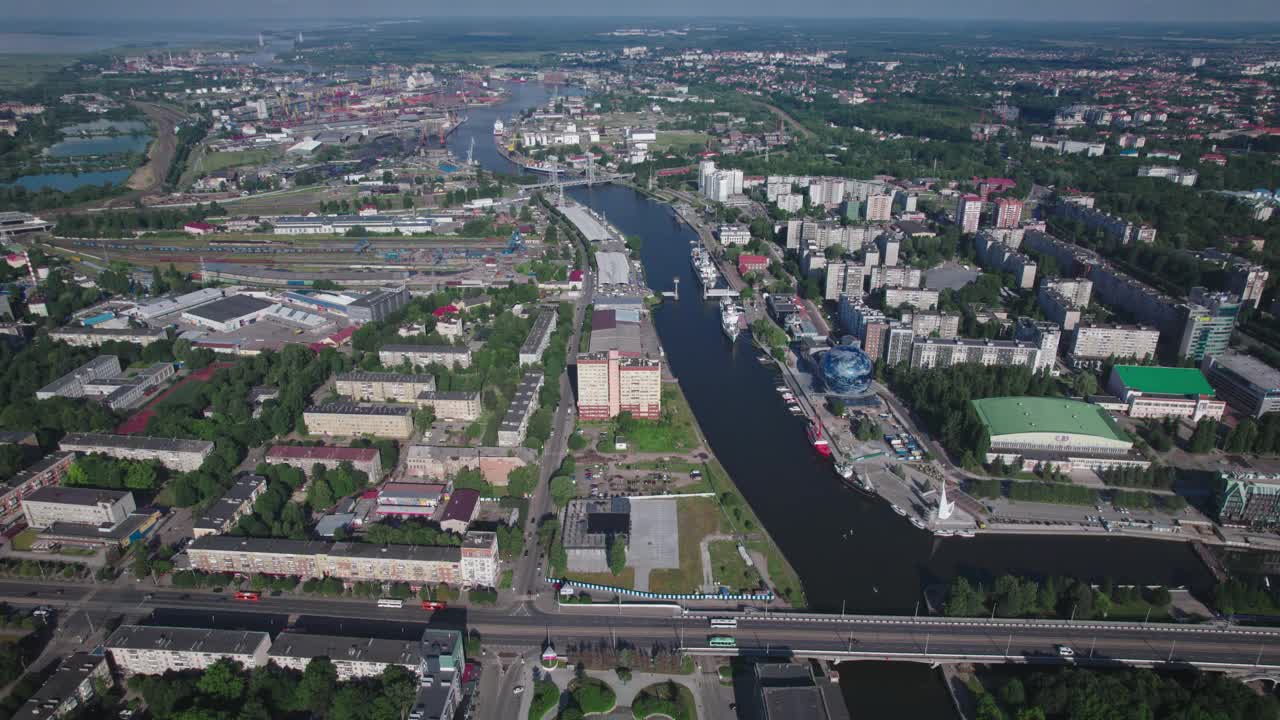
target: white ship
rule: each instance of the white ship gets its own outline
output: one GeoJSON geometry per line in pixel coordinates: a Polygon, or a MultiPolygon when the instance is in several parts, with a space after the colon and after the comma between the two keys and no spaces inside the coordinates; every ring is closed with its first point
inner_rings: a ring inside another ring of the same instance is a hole
{"type": "Polygon", "coordinates": [[[505,131],[505,127],[504,124],[500,118],[496,118],[494,122],[493,129],[493,135],[498,136],[504,135],[505,131]]]}
{"type": "Polygon", "coordinates": [[[744,312],[742,307],[733,302],[731,298],[726,297],[721,299],[721,303],[722,329],[732,342],[736,340],[741,330],[741,326],[740,322],[744,312]]]}
{"type": "Polygon", "coordinates": [[[709,254],[702,246],[695,246],[691,252],[691,262],[698,280],[705,287],[710,288],[714,287],[719,277],[719,272],[709,254]]]}

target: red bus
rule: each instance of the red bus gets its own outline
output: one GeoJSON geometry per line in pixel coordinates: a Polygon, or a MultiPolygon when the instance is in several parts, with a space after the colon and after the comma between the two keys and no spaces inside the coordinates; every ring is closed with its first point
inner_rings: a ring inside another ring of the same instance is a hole
{"type": "Polygon", "coordinates": [[[421,605],[424,610],[429,610],[434,611],[439,610],[443,610],[447,608],[447,603],[440,601],[422,601],[421,605]]]}
{"type": "Polygon", "coordinates": [[[256,591],[236,591],[234,594],[234,599],[248,601],[258,601],[260,598],[260,593],[256,591]]]}

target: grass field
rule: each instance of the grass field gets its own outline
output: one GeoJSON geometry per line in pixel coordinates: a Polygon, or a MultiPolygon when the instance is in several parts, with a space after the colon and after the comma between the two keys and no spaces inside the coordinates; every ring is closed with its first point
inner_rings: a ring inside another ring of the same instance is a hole
{"type": "MultiPolygon", "coordinates": [[[[673,383],[663,384],[661,394],[663,419],[658,421],[635,420],[630,430],[622,436],[627,443],[629,452],[680,452],[690,450],[701,446],[692,412],[678,386],[673,383]]],[[[604,433],[597,448],[599,452],[616,452],[613,433],[604,433]]]]}
{"type": "Polygon", "coordinates": [[[722,518],[717,502],[711,498],[678,498],[677,505],[679,532],[679,568],[650,571],[649,591],[663,593],[677,593],[696,592],[701,585],[703,580],[700,549],[700,542],[708,535],[720,532],[722,518]]]}
{"type": "Polygon", "coordinates": [[[703,146],[712,139],[708,134],[697,132],[672,131],[670,132],[658,132],[656,140],[653,145],[657,148],[669,148],[673,146],[686,147],[693,145],[703,146]]]}
{"type": "Polygon", "coordinates": [[[624,588],[634,588],[635,582],[634,568],[625,567],[622,573],[615,576],[608,572],[597,573],[577,572],[570,571],[565,573],[567,578],[581,582],[624,588]]]}
{"type": "Polygon", "coordinates": [[[12,538],[11,541],[12,548],[17,551],[29,551],[36,540],[38,536],[38,531],[34,528],[27,528],[12,538]]]}
{"type": "Polygon", "coordinates": [[[753,567],[747,565],[738,552],[736,542],[729,540],[717,540],[709,543],[709,553],[712,566],[712,575],[717,582],[735,592],[756,589],[760,579],[753,567]]]}
{"type": "Polygon", "coordinates": [[[20,54],[0,54],[0,90],[10,90],[29,86],[48,75],[75,61],[74,56],[64,55],[20,54]]]}
{"type": "Polygon", "coordinates": [[[216,152],[201,156],[195,165],[195,173],[210,173],[223,169],[236,166],[262,164],[270,161],[279,155],[278,149],[264,148],[260,149],[231,152],[216,152]]]}

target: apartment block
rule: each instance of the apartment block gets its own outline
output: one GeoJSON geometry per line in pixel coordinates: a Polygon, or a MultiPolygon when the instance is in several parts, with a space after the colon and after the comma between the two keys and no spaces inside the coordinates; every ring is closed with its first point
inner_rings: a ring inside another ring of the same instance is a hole
{"type": "Polygon", "coordinates": [[[960,225],[962,232],[969,234],[978,233],[983,205],[983,201],[978,195],[962,195],[957,201],[955,216],[956,224],[960,225]]]}
{"type": "Polygon", "coordinates": [[[933,310],[937,308],[940,292],[935,289],[892,287],[886,287],[884,291],[884,299],[883,303],[886,308],[896,308],[905,304],[915,309],[924,310],[933,310]]]}
{"type": "Polygon", "coordinates": [[[464,346],[456,346],[446,345],[438,346],[393,344],[383,346],[379,351],[379,363],[385,367],[398,367],[407,362],[414,367],[423,367],[433,364],[439,364],[449,367],[456,366],[467,369],[471,364],[472,358],[470,349],[464,346]]]}
{"type": "Polygon", "coordinates": [[[319,465],[327,469],[332,469],[344,462],[352,463],[353,469],[365,473],[371,482],[379,482],[383,476],[379,451],[375,448],[353,448],[326,446],[309,446],[275,445],[268,450],[264,461],[271,464],[284,464],[302,470],[304,474],[310,474],[315,466],[319,465]]]}
{"type": "Polygon", "coordinates": [[[462,420],[471,421],[479,418],[482,411],[480,391],[441,391],[433,390],[419,393],[415,401],[419,407],[432,407],[437,418],[452,420],[462,420]]]}
{"type": "Polygon", "coordinates": [[[302,672],[315,657],[328,657],[333,664],[340,682],[379,677],[389,667],[398,666],[416,676],[422,661],[421,642],[363,637],[347,637],[286,631],[279,634],[268,650],[268,661],[280,667],[302,672]]]}
{"type": "Polygon", "coordinates": [[[997,230],[982,230],[974,239],[977,260],[987,269],[1008,272],[1014,275],[1019,288],[1028,289],[1034,286],[1037,264],[1029,257],[1017,249],[1023,237],[1022,233],[997,230]]]}
{"type": "Polygon", "coordinates": [[[552,335],[556,329],[557,317],[556,311],[548,309],[539,313],[529,334],[519,351],[519,362],[521,366],[534,364],[540,362],[543,354],[549,345],[552,335]]]}
{"type": "Polygon", "coordinates": [[[536,457],[531,450],[519,448],[484,447],[475,448],[445,446],[411,445],[405,455],[407,474],[412,477],[448,478],[465,469],[479,470],[491,485],[507,486],[509,473],[534,461],[536,457]]]}
{"type": "Polygon", "coordinates": [[[166,330],[162,328],[118,328],[68,327],[49,331],[50,338],[72,346],[83,347],[97,347],[107,342],[127,342],[144,346],[167,338],[166,330]]]}
{"type": "Polygon", "coordinates": [[[223,495],[203,512],[193,523],[193,536],[198,538],[210,534],[220,534],[230,531],[242,517],[252,512],[254,503],[265,491],[267,486],[267,479],[259,475],[241,475],[223,495]]]}
{"type": "Polygon", "coordinates": [[[499,426],[498,433],[498,447],[518,447],[524,442],[531,417],[538,407],[540,390],[545,379],[541,372],[527,372],[521,379],[507,412],[499,426]]]}
{"type": "Polygon", "coordinates": [[[661,387],[662,369],[660,360],[614,350],[578,355],[578,411],[581,418],[588,420],[612,418],[625,411],[640,419],[659,420],[661,413],[661,387]]]}
{"type": "Polygon", "coordinates": [[[104,655],[85,652],[76,652],[65,658],[34,694],[11,716],[12,720],[55,720],[71,715],[96,697],[99,687],[109,689],[114,685],[109,663],[104,655]]]}
{"type": "Polygon", "coordinates": [[[1023,366],[1034,369],[1038,364],[1040,349],[1032,343],[1011,340],[943,339],[919,338],[913,344],[911,354],[911,368],[949,367],[960,364],[978,364],[986,366],[1023,366]]]}
{"type": "Polygon", "coordinates": [[[434,376],[425,374],[407,374],[384,372],[371,372],[358,371],[338,374],[335,379],[335,390],[338,394],[361,401],[413,403],[421,392],[435,390],[436,384],[434,376]]]}
{"type": "Polygon", "coordinates": [[[75,458],[75,454],[70,452],[53,452],[25,469],[18,472],[0,484],[0,521],[7,525],[15,520],[22,511],[22,502],[24,498],[40,488],[58,485],[65,476],[75,458]]]}
{"type": "Polygon", "coordinates": [[[1040,351],[1033,369],[1038,372],[1044,370],[1052,372],[1055,370],[1056,360],[1062,333],[1062,328],[1054,322],[1039,321],[1026,317],[1019,317],[1015,325],[1014,332],[1014,339],[1031,343],[1037,346],[1040,351]]]}
{"type": "Polygon", "coordinates": [[[1087,367],[1100,368],[1107,358],[1148,360],[1155,357],[1160,334],[1158,330],[1150,326],[1115,324],[1087,324],[1078,326],[1073,330],[1067,353],[1073,367],[1082,368],[1087,367]]]}
{"type": "Polygon", "coordinates": [[[916,339],[910,327],[899,325],[890,325],[884,333],[884,359],[887,365],[894,365],[911,360],[914,346],[916,339]]]}
{"type": "Polygon", "coordinates": [[[1041,282],[1038,297],[1038,303],[1048,319],[1062,326],[1065,331],[1072,331],[1080,321],[1084,309],[1088,307],[1092,294],[1092,282],[1087,279],[1046,279],[1041,282]]]}
{"type": "Polygon", "coordinates": [[[1021,223],[1025,204],[1020,200],[1009,198],[1000,198],[995,201],[995,228],[1017,228],[1021,223]]]}
{"type": "Polygon", "coordinates": [[[910,288],[920,288],[923,283],[924,274],[920,269],[902,266],[882,266],[872,266],[866,273],[869,278],[868,292],[887,287],[910,288]]]}
{"type": "Polygon", "coordinates": [[[195,471],[214,450],[214,443],[210,441],[145,437],[90,433],[70,433],[62,438],[59,444],[60,450],[84,453],[98,453],[122,459],[137,460],[156,460],[169,469],[184,472],[195,471]]]}
{"type": "Polygon", "coordinates": [[[894,194],[875,194],[867,197],[864,204],[864,219],[870,222],[889,222],[892,218],[892,211],[894,203],[894,194]]]}
{"type": "Polygon", "coordinates": [[[834,301],[838,300],[843,295],[861,295],[863,291],[864,277],[864,267],[857,263],[837,261],[827,263],[824,291],[824,299],[834,301]]]}
{"type": "Polygon", "coordinates": [[[400,286],[393,288],[385,288],[368,293],[357,298],[346,306],[346,312],[349,319],[356,323],[364,323],[383,320],[390,315],[406,306],[410,300],[410,294],[406,287],[400,286]]]}
{"type": "Polygon", "coordinates": [[[744,246],[750,243],[751,239],[750,228],[744,224],[724,224],[719,226],[717,233],[718,240],[724,247],[737,246],[744,246]]]}
{"type": "Polygon", "coordinates": [[[919,312],[911,315],[911,329],[914,336],[921,337],[936,337],[945,339],[954,338],[959,335],[960,317],[959,313],[939,313],[919,312]]]}
{"type": "Polygon", "coordinates": [[[306,408],[303,418],[309,434],[347,436],[369,435],[397,439],[408,439],[413,433],[412,407],[397,405],[361,404],[339,402],[306,408]]]}
{"type": "MultiPolygon", "coordinates": [[[[238,537],[226,535],[209,535],[191,541],[187,550],[193,569],[209,572],[258,573],[299,576],[305,578],[334,577],[346,581],[408,582],[412,584],[435,583],[463,584],[462,555],[460,546],[381,545],[353,542],[330,542],[238,537]]],[[[484,587],[496,587],[497,577],[478,577],[484,587]]],[[[492,549],[496,562],[496,542],[492,549]]],[[[473,546],[478,554],[486,551],[473,546]]]]}
{"type": "Polygon", "coordinates": [[[1135,223],[1094,208],[1090,197],[1087,203],[1064,201],[1055,205],[1053,211],[1056,215],[1080,222],[1092,230],[1100,230],[1108,237],[1126,245],[1132,242],[1137,242],[1149,244],[1155,241],[1157,229],[1149,225],[1135,223]]]}
{"type": "Polygon", "coordinates": [[[103,644],[116,668],[126,677],[138,674],[159,675],[172,671],[203,670],[221,660],[230,660],[251,669],[267,663],[271,637],[265,632],[157,626],[120,625],[103,644]]]}

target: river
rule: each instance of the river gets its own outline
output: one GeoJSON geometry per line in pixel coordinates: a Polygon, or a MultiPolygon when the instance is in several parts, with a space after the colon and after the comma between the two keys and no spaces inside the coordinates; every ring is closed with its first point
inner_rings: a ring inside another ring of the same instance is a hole
{"type": "MultiPolygon", "coordinates": [[[[667,206],[624,186],[608,185],[568,190],[568,195],[602,213],[623,232],[643,238],[641,257],[649,283],[656,290],[669,290],[678,276],[682,297],[655,308],[651,314],[668,360],[711,447],[799,575],[812,607],[829,611],[912,613],[926,586],[948,583],[955,575],[990,576],[1004,573],[1077,576],[1128,582],[1206,587],[1213,579],[1187,543],[1100,537],[996,536],[940,539],[914,528],[881,501],[847,490],[834,474],[829,460],[818,458],[806,441],[803,421],[791,415],[776,392],[773,370],[759,362],[745,335],[731,345],[721,331],[717,306],[699,299],[689,260],[689,242],[698,236],[667,206]]],[[[497,153],[491,136],[493,120],[546,101],[550,91],[536,84],[515,84],[510,100],[494,107],[471,109],[468,120],[447,142],[457,157],[464,157],[472,137],[475,141],[474,157],[485,169],[511,173],[516,168],[497,153]]],[[[926,667],[911,665],[889,671],[844,667],[855,681],[842,683],[847,694],[876,696],[877,688],[894,687],[893,706],[903,713],[901,688],[937,684],[920,680],[934,675],[926,667]]],[[[911,693],[923,704],[912,717],[940,717],[936,693],[911,693]]]]}

